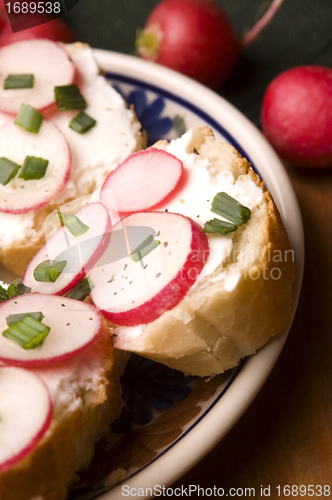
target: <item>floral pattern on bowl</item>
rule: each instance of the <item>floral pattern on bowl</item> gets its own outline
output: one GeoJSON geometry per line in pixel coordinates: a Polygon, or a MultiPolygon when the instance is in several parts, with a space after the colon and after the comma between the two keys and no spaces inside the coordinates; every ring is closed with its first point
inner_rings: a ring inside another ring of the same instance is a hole
{"type": "Polygon", "coordinates": [[[114,88],[122,95],[129,106],[133,106],[137,117],[141,124],[143,129],[146,131],[148,139],[148,146],[150,146],[160,139],[165,137],[169,133],[173,126],[173,122],[171,118],[167,116],[162,116],[162,113],[165,107],[165,100],[161,97],[157,97],[150,103],[148,102],[146,92],[144,89],[135,89],[127,94],[123,93],[119,85],[114,85],[114,88]]]}
{"type": "Polygon", "coordinates": [[[122,382],[124,391],[123,396],[126,405],[120,418],[112,426],[112,441],[102,440],[97,444],[95,454],[88,470],[79,473],[80,480],[72,487],[68,500],[90,500],[105,492],[122,480],[130,478],[162,455],[180,439],[190,431],[191,426],[196,424],[208,410],[210,399],[217,401],[230,385],[241,367],[208,380],[198,377],[186,377],[181,373],[155,362],[133,355],[128,363],[122,382]]]}
{"type": "Polygon", "coordinates": [[[159,140],[169,138],[169,133],[173,130],[178,138],[180,136],[186,131],[186,125],[183,119],[180,115],[176,115],[172,118],[163,114],[166,105],[165,98],[158,96],[154,97],[152,101],[148,101],[148,91],[142,88],[136,88],[128,92],[124,92],[122,86],[118,84],[114,84],[113,86],[123,97],[129,106],[133,106],[137,117],[141,124],[147,135],[147,145],[150,146],[159,140]]]}

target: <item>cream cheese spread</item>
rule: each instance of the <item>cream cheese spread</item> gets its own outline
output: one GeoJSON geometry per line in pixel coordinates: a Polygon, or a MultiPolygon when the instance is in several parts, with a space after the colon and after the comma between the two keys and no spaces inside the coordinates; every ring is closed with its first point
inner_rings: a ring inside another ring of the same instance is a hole
{"type": "MultiPolygon", "coordinates": [[[[181,191],[176,190],[172,199],[158,205],[158,210],[166,210],[184,215],[189,217],[203,227],[205,222],[214,218],[226,220],[211,211],[212,200],[218,192],[225,192],[251,210],[262,202],[263,195],[262,190],[256,186],[254,182],[246,176],[241,176],[235,181],[233,174],[229,171],[215,172],[208,159],[198,154],[191,152],[194,130],[190,130],[181,137],[172,141],[165,147],[166,151],[177,157],[183,162],[185,183],[181,191]]],[[[213,278],[213,274],[219,266],[229,258],[232,250],[232,240],[235,233],[229,233],[225,235],[208,234],[210,254],[207,262],[193,289],[201,285],[209,277],[213,278]]],[[[229,286],[237,282],[232,276],[229,286]]]]}
{"type": "MultiPolygon", "coordinates": [[[[175,189],[172,197],[153,208],[157,210],[179,213],[190,218],[203,227],[205,222],[214,218],[226,220],[211,211],[212,200],[218,192],[225,192],[245,206],[252,210],[262,202],[264,192],[247,176],[241,176],[235,180],[233,175],[230,171],[216,172],[209,159],[192,151],[192,145],[194,138],[194,130],[190,129],[180,138],[172,140],[169,144],[161,147],[181,160],[184,167],[183,176],[184,180],[181,189],[175,189]]],[[[223,235],[207,234],[210,252],[207,262],[195,283],[188,292],[184,300],[191,297],[213,281],[223,280],[225,290],[231,292],[236,286],[241,276],[240,272],[220,272],[223,263],[227,262],[232,252],[234,232],[223,235]]],[[[129,346],[134,338],[138,341],[150,324],[131,327],[117,327],[116,331],[119,335],[114,342],[115,347],[124,348],[128,339],[129,346]]],[[[192,318],[191,314],[186,307],[181,308],[181,302],[174,308],[163,315],[173,315],[185,323],[189,323],[192,318]]],[[[155,321],[163,321],[161,317],[155,321]]]]}

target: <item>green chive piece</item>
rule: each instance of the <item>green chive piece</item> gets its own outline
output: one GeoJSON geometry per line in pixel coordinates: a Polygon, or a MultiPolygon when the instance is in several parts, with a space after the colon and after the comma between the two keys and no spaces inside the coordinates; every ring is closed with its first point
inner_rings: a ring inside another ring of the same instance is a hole
{"type": "Polygon", "coordinates": [[[226,234],[230,232],[232,232],[238,229],[238,226],[232,223],[227,222],[216,218],[213,219],[209,221],[208,221],[204,224],[203,231],[205,233],[216,233],[225,235],[226,234]]]}
{"type": "Polygon", "coordinates": [[[62,261],[54,263],[49,260],[45,260],[36,266],[34,270],[34,277],[36,281],[41,282],[55,282],[63,271],[68,261],[62,261]]]}
{"type": "Polygon", "coordinates": [[[15,177],[17,173],[21,166],[4,157],[0,157],[0,184],[1,182],[4,186],[5,185],[14,177],[15,177]]]}
{"type": "Polygon", "coordinates": [[[27,180],[37,180],[43,178],[45,174],[49,161],[45,159],[37,157],[31,156],[27,156],[24,161],[21,171],[18,177],[27,180]]]}
{"type": "Polygon", "coordinates": [[[154,240],[154,239],[153,235],[150,235],[129,254],[129,256],[133,261],[138,262],[142,259],[148,254],[152,251],[158,246],[160,245],[160,241],[158,240],[154,240]]]}
{"type": "Polygon", "coordinates": [[[67,296],[68,297],[77,300],[83,301],[90,293],[94,287],[93,283],[91,281],[88,277],[83,278],[78,284],[67,296]]]}
{"type": "Polygon", "coordinates": [[[233,198],[228,195],[224,192],[217,194],[214,198],[212,204],[212,212],[216,213],[224,217],[239,226],[248,222],[249,218],[250,220],[251,213],[250,209],[242,205],[237,201],[233,198]]]}
{"type": "Polygon", "coordinates": [[[58,86],[54,87],[55,100],[59,110],[62,111],[72,110],[79,109],[86,109],[87,105],[86,101],[80,92],[79,87],[75,84],[69,84],[71,85],[58,86]]]}
{"type": "Polygon", "coordinates": [[[72,215],[66,216],[58,212],[58,216],[62,225],[64,225],[72,235],[76,237],[80,236],[84,234],[89,230],[89,226],[85,225],[77,216],[72,215]]]}
{"type": "Polygon", "coordinates": [[[7,76],[7,77],[4,81],[3,87],[5,90],[12,89],[16,89],[33,88],[34,84],[34,75],[32,74],[11,74],[7,76]]]}
{"type": "Polygon", "coordinates": [[[6,330],[1,334],[5,337],[16,342],[25,349],[33,349],[41,345],[44,341],[50,330],[50,328],[34,318],[30,314],[26,314],[22,319],[14,323],[6,330]]]}
{"type": "Polygon", "coordinates": [[[22,103],[19,111],[17,115],[15,120],[15,124],[20,126],[29,132],[37,134],[39,131],[41,125],[44,118],[42,114],[31,106],[26,104],[22,103]]]}
{"type": "Polygon", "coordinates": [[[95,120],[84,112],[85,111],[82,111],[70,121],[69,126],[71,128],[77,132],[81,134],[85,133],[96,125],[96,120],[95,120]]]}
{"type": "Polygon", "coordinates": [[[44,317],[44,315],[40,312],[29,312],[27,313],[23,313],[13,314],[9,315],[6,319],[7,325],[10,326],[18,321],[19,321],[23,320],[26,315],[28,315],[40,322],[41,322],[44,317]]]}
{"type": "Polygon", "coordinates": [[[5,288],[0,285],[0,303],[6,300],[8,300],[7,291],[5,288]]]}
{"type": "Polygon", "coordinates": [[[21,281],[22,280],[18,278],[14,280],[12,284],[10,284],[7,290],[7,299],[11,299],[12,297],[22,295],[26,293],[30,293],[31,289],[31,288],[24,285],[21,281]]]}

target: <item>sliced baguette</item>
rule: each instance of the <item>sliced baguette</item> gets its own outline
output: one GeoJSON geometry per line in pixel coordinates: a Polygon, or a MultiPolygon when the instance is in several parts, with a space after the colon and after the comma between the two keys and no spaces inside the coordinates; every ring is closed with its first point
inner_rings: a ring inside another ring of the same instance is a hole
{"type": "MultiPolygon", "coordinates": [[[[92,194],[102,183],[109,172],[115,168],[131,153],[143,149],[146,145],[146,136],[138,120],[133,107],[128,108],[122,97],[109,84],[105,85],[105,81],[99,70],[93,56],[92,49],[85,44],[77,42],[73,44],[64,46],[76,67],[76,81],[88,102],[86,112],[92,114],[97,122],[96,126],[86,134],[82,135],[75,132],[68,126],[71,119],[78,111],[59,112],[55,104],[43,113],[44,117],[54,123],[64,135],[70,148],[72,159],[72,167],[70,179],[59,197],[46,206],[34,212],[29,212],[22,214],[14,214],[0,213],[0,262],[11,272],[16,276],[22,277],[26,267],[30,260],[45,243],[45,233],[44,222],[47,216],[54,210],[73,200],[77,200],[76,208],[79,209],[77,202],[86,203],[85,197],[92,194]],[[104,155],[103,146],[106,151],[104,155]]],[[[0,124],[12,119],[0,112],[0,124]]]]}
{"type": "MultiPolygon", "coordinates": [[[[187,153],[194,152],[209,160],[209,171],[212,178],[223,172],[231,172],[235,180],[252,181],[262,192],[261,203],[253,208],[249,222],[226,236],[219,237],[231,239],[231,249],[228,255],[220,258],[220,265],[209,275],[202,271],[201,278],[178,305],[151,323],[135,327],[118,327],[113,330],[115,347],[140,354],[191,375],[210,376],[224,371],[237,365],[241,358],[254,353],[284,328],[291,316],[292,284],[296,277],[294,258],[281,218],[270,194],[250,165],[231,145],[217,141],[210,129],[204,127],[194,131],[187,153]],[[236,286],[230,285],[232,277],[237,282],[236,286]]],[[[160,141],[154,147],[169,150],[167,141],[160,141]]]]}

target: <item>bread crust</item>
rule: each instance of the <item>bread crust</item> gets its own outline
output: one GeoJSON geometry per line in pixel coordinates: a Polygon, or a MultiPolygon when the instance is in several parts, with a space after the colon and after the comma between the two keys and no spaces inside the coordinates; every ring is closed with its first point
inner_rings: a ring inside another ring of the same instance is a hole
{"type": "MultiPolygon", "coordinates": [[[[234,290],[228,291],[223,280],[208,279],[206,283],[191,292],[175,307],[150,324],[144,325],[141,335],[130,338],[130,334],[122,338],[121,328],[115,329],[115,347],[132,351],[160,362],[191,375],[210,376],[224,371],[237,365],[241,358],[253,354],[271,338],[281,332],[291,317],[292,285],[296,277],[294,258],[284,226],[274,201],[257,174],[252,170],[251,166],[231,145],[219,142],[215,139],[211,130],[206,127],[195,132],[194,147],[200,154],[209,158],[214,168],[224,168],[224,163],[228,162],[235,178],[246,175],[263,191],[263,199],[259,207],[252,211],[251,219],[234,233],[232,254],[230,258],[220,266],[220,272],[232,272],[235,268],[241,275],[234,290]],[[249,263],[245,257],[249,249],[254,250],[249,263]]],[[[154,146],[165,149],[167,143],[160,141],[154,146]]]]}

